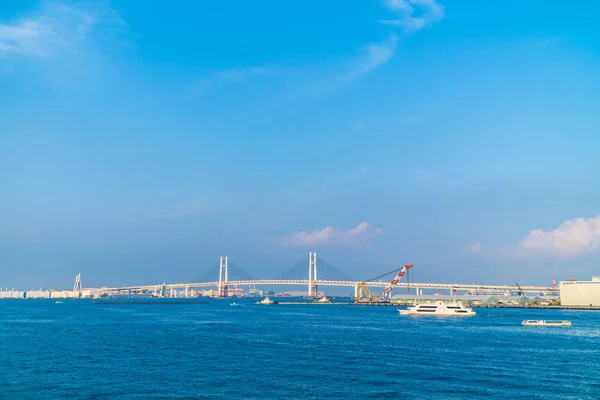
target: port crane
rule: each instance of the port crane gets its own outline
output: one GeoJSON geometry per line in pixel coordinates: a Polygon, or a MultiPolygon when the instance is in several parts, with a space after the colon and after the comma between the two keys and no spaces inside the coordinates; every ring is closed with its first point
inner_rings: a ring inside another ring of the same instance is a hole
{"type": "MultiPolygon", "coordinates": [[[[386,273],[376,277],[360,283],[358,286],[357,298],[355,299],[359,302],[370,302],[374,300],[373,295],[368,287],[367,282],[371,282],[377,280],[386,276],[398,270],[394,268],[394,270],[386,272],[386,273]]],[[[387,285],[382,294],[377,301],[385,302],[389,302],[389,298],[391,298],[391,292],[394,286],[398,283],[400,279],[413,264],[406,264],[402,269],[391,282],[387,285]]]]}
{"type": "Polygon", "coordinates": [[[409,269],[413,267],[413,264],[408,264],[403,267],[393,280],[386,286],[382,294],[378,300],[380,302],[389,302],[391,299],[391,293],[395,285],[399,282],[401,278],[409,269]]]}
{"type": "Polygon", "coordinates": [[[517,286],[519,290],[518,295],[525,296],[525,293],[519,285],[517,282],[516,285],[517,286]]]}
{"type": "Polygon", "coordinates": [[[365,299],[367,301],[371,301],[372,297],[372,294],[369,288],[366,283],[367,282],[361,282],[358,287],[357,300],[361,300],[365,299]]]}

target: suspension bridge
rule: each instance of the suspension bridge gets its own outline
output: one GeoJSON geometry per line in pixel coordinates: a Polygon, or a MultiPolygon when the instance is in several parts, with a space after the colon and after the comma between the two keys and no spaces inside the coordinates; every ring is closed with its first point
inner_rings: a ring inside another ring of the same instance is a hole
{"type": "MultiPolygon", "coordinates": [[[[359,288],[367,283],[370,288],[384,288],[389,284],[389,280],[377,280],[398,271],[400,267],[371,280],[360,280],[352,279],[336,267],[317,257],[316,253],[310,252],[307,263],[305,258],[275,278],[269,279],[257,279],[243,269],[228,260],[228,257],[220,257],[219,262],[213,265],[198,278],[191,282],[154,284],[108,288],[102,288],[102,292],[107,295],[126,294],[150,294],[160,297],[196,297],[201,289],[215,288],[213,297],[227,297],[231,295],[232,289],[242,286],[298,286],[307,288],[306,294],[310,297],[317,295],[319,287],[342,287],[353,288],[355,297],[359,296],[359,288]]],[[[423,295],[423,290],[448,291],[449,295],[466,294],[511,294],[558,295],[559,291],[557,286],[497,285],[410,282],[409,280],[396,283],[395,288],[414,292],[417,295],[423,295]]]]}

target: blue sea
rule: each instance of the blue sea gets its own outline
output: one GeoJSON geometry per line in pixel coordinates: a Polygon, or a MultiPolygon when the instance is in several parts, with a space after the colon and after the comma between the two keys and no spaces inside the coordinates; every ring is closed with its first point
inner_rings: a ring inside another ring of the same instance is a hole
{"type": "Polygon", "coordinates": [[[448,318],[399,316],[395,307],[374,307],[343,305],[255,305],[252,299],[236,299],[237,307],[230,306],[231,300],[211,300],[210,304],[147,305],[133,304],[95,304],[89,300],[66,300],[61,304],[46,300],[0,301],[0,399],[444,399],[600,399],[600,312],[588,311],[503,309],[476,309],[478,315],[470,318],[448,318]],[[569,319],[574,325],[569,328],[522,327],[522,319],[569,319]]]}

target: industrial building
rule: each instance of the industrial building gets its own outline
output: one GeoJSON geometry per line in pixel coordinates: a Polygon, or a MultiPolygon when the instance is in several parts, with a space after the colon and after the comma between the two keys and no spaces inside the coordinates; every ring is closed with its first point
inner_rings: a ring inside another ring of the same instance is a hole
{"type": "Polygon", "coordinates": [[[12,289],[10,290],[7,289],[5,290],[0,289],[0,299],[47,299],[51,297],[51,292],[46,290],[38,290],[22,291],[12,289]]]}
{"type": "Polygon", "coordinates": [[[572,280],[559,282],[561,305],[566,306],[593,306],[600,307],[600,276],[594,276],[591,281],[572,280]]]}
{"type": "Polygon", "coordinates": [[[4,288],[0,288],[0,299],[66,299],[89,298],[99,297],[101,293],[101,289],[86,288],[82,288],[81,281],[81,275],[77,274],[73,288],[71,291],[58,291],[54,289],[47,290],[37,289],[32,289],[28,291],[19,290],[4,288]]]}

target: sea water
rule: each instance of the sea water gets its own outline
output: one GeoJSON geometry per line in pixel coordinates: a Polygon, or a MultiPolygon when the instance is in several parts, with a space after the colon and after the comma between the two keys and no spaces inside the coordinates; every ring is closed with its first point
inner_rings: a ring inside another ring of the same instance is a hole
{"type": "Polygon", "coordinates": [[[377,398],[412,399],[600,399],[600,312],[590,311],[503,309],[478,309],[475,317],[456,318],[399,316],[396,307],[376,307],[345,305],[256,305],[252,299],[235,299],[239,306],[231,307],[231,300],[211,300],[211,304],[95,304],[90,300],[66,300],[61,304],[46,300],[0,301],[0,399],[354,399],[377,398]],[[572,327],[523,327],[520,322],[525,319],[572,320],[572,327]]]}

